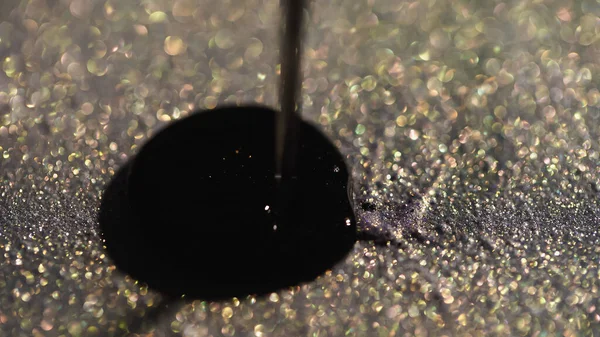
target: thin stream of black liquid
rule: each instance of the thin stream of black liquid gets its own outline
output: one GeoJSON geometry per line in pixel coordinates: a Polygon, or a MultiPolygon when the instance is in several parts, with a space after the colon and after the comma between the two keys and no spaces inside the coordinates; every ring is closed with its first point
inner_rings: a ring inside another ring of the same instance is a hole
{"type": "Polygon", "coordinates": [[[278,195],[276,208],[279,214],[286,214],[291,206],[296,183],[297,149],[300,135],[298,125],[298,119],[296,115],[296,110],[300,111],[300,104],[299,95],[301,79],[301,60],[303,31],[302,26],[304,13],[303,12],[306,4],[304,0],[282,0],[281,6],[282,10],[283,31],[281,35],[281,80],[280,89],[281,111],[277,117],[275,147],[275,175],[278,195]]]}
{"type": "Polygon", "coordinates": [[[283,0],[282,7],[285,22],[282,44],[281,114],[264,107],[227,107],[194,115],[171,125],[149,141],[128,168],[124,168],[106,192],[100,216],[101,227],[110,253],[119,268],[141,280],[165,296],[160,305],[146,316],[131,322],[132,331],[139,331],[145,319],[153,320],[166,313],[168,307],[176,302],[180,293],[188,293],[194,297],[215,300],[241,294],[264,294],[301,282],[310,281],[342,259],[353,246],[356,239],[356,223],[352,208],[352,197],[349,193],[349,174],[341,154],[317,129],[302,120],[296,113],[300,84],[300,62],[304,0],[283,0]],[[211,270],[211,278],[199,277],[197,270],[211,270]],[[155,179],[166,172],[178,172],[169,179],[155,179]],[[197,194],[192,198],[183,198],[190,190],[197,194]],[[206,147],[207,142],[220,139],[214,146],[206,147]],[[169,229],[151,230],[169,223],[169,229]],[[201,149],[202,156],[189,156],[201,149]],[[167,266],[156,261],[171,260],[167,266]],[[269,205],[274,206],[272,215],[269,205]]]}
{"type": "Polygon", "coordinates": [[[297,138],[297,131],[296,118],[293,118],[301,103],[298,101],[301,78],[300,68],[301,62],[300,58],[302,50],[302,33],[303,11],[305,7],[305,0],[283,0],[281,4],[283,20],[284,21],[281,44],[282,48],[281,54],[281,81],[280,88],[281,112],[278,116],[276,138],[276,176],[280,177],[287,174],[293,175],[297,138]]]}

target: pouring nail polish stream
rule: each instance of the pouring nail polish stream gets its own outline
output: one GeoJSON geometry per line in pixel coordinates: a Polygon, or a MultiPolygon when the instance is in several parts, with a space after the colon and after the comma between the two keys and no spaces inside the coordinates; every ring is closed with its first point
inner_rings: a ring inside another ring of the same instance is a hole
{"type": "Polygon", "coordinates": [[[342,156],[331,142],[313,126],[303,121],[295,112],[299,95],[302,13],[307,8],[304,0],[290,0],[281,3],[285,21],[281,57],[281,113],[262,106],[224,107],[195,113],[166,127],[145,144],[132,161],[118,172],[104,194],[99,220],[107,251],[119,269],[170,297],[181,295],[206,299],[214,299],[266,293],[314,279],[343,258],[354,245],[356,238],[356,224],[351,203],[352,197],[348,171],[342,156]]]}
{"type": "Polygon", "coordinates": [[[119,269],[159,291],[172,296],[184,295],[206,299],[269,293],[278,289],[314,279],[344,257],[353,246],[356,239],[356,225],[349,192],[349,174],[343,158],[333,144],[313,126],[297,118],[298,129],[295,176],[280,183],[289,187],[290,194],[283,196],[278,192],[275,174],[275,111],[265,107],[224,107],[196,113],[163,129],[143,146],[132,162],[119,171],[105,192],[101,207],[100,224],[107,251],[119,269]],[[282,198],[286,200],[286,207],[280,207],[282,198]]]}

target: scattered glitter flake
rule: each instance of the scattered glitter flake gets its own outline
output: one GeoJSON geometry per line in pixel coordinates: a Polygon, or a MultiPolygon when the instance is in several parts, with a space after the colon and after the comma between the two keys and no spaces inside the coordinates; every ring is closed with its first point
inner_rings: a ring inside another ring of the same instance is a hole
{"type": "Polygon", "coordinates": [[[181,54],[185,52],[187,48],[187,46],[180,37],[178,37],[168,36],[165,40],[164,45],[164,49],[166,53],[173,56],[181,54]]]}
{"type": "Polygon", "coordinates": [[[226,28],[222,28],[224,29],[219,30],[215,36],[215,43],[219,48],[224,49],[228,49],[232,48],[235,44],[234,34],[236,34],[231,30],[226,28]]]}
{"type": "Polygon", "coordinates": [[[279,1],[209,2],[190,0],[132,2],[107,0],[40,1],[0,2],[0,64],[0,253],[0,336],[171,336],[377,336],[590,335],[600,330],[598,286],[600,159],[598,24],[600,8],[595,1],[560,1],[472,2],[443,0],[387,1],[316,0],[311,6],[303,64],[303,117],[319,126],[344,153],[353,172],[355,201],[361,239],[343,261],[316,280],[261,297],[249,296],[216,302],[182,299],[170,302],[144,285],[118,271],[106,255],[97,232],[97,209],[105,184],[155,131],[172,121],[220,104],[277,103],[279,1]]]}
{"type": "Polygon", "coordinates": [[[160,23],[164,22],[168,20],[168,18],[167,14],[161,11],[154,11],[149,17],[149,19],[150,23],[157,24],[155,23],[160,23]]]}

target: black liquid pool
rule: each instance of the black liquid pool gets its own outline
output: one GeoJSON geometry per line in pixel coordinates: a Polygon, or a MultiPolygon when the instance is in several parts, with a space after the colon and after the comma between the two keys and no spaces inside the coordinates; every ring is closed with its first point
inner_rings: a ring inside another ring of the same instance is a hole
{"type": "Polygon", "coordinates": [[[100,225],[107,250],[117,267],[156,290],[175,296],[184,294],[191,297],[216,298],[266,293],[313,279],[342,259],[353,246],[356,239],[356,225],[351,202],[349,174],[343,158],[333,144],[311,124],[298,120],[298,139],[294,179],[285,179],[287,195],[278,194],[275,176],[275,111],[264,107],[226,107],[197,113],[169,125],[144,145],[136,157],[118,172],[104,193],[100,217],[100,225]]]}

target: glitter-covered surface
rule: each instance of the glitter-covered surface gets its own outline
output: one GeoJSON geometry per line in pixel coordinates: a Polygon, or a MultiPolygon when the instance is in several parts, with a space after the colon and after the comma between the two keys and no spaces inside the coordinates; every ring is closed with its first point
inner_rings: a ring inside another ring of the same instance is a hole
{"type": "Polygon", "coordinates": [[[241,298],[223,302],[181,301],[156,314],[161,297],[117,271],[104,253],[97,231],[97,212],[103,187],[156,129],[199,108],[213,108],[220,102],[277,104],[277,1],[148,0],[138,1],[94,0],[25,0],[0,3],[0,166],[2,179],[0,185],[0,336],[413,336],[568,336],[600,334],[598,201],[600,112],[600,5],[595,1],[439,1],[321,0],[313,3],[304,67],[304,118],[316,122],[347,156],[354,175],[359,226],[379,241],[360,241],[344,262],[311,283],[260,298],[241,298]]]}

